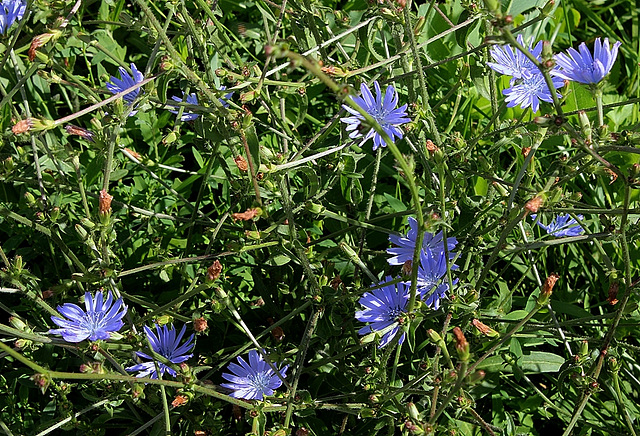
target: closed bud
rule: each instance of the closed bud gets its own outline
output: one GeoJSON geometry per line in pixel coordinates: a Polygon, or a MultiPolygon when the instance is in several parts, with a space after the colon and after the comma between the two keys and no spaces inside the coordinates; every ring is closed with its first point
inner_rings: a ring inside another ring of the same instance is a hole
{"type": "Polygon", "coordinates": [[[75,229],[78,234],[83,241],[87,240],[89,237],[89,235],[86,229],[84,229],[84,227],[79,224],[75,224],[75,229]]]}
{"type": "Polygon", "coordinates": [[[555,5],[555,0],[549,0],[542,9],[542,14],[547,15],[547,16],[553,12],[555,5]]]}
{"type": "Polygon", "coordinates": [[[553,58],[553,50],[552,46],[550,42],[545,40],[542,45],[542,59],[545,60],[552,60],[553,58]]]}
{"type": "Polygon", "coordinates": [[[534,123],[535,123],[540,126],[544,127],[548,127],[554,125],[554,119],[550,117],[542,116],[538,116],[534,118],[534,123]]]}
{"type": "Polygon", "coordinates": [[[435,344],[439,344],[442,340],[442,338],[435,330],[431,329],[429,329],[428,331],[427,329],[427,334],[431,342],[435,344]]]}
{"type": "Polygon", "coordinates": [[[592,130],[589,118],[585,111],[579,111],[578,115],[579,121],[580,126],[587,145],[592,145],[592,130]]]}
{"type": "Polygon", "coordinates": [[[459,327],[454,327],[453,332],[455,338],[456,344],[456,348],[459,358],[463,361],[468,361],[470,356],[469,348],[469,344],[464,335],[462,331],[459,327]]]}
{"type": "Polygon", "coordinates": [[[212,282],[216,280],[220,277],[222,270],[222,266],[220,262],[216,259],[213,263],[207,270],[207,275],[206,279],[210,282],[212,282]]]}
{"type": "Polygon", "coordinates": [[[476,319],[472,319],[472,324],[479,332],[488,337],[495,338],[500,336],[500,334],[496,331],[483,323],[480,320],[476,319]]]}
{"type": "Polygon", "coordinates": [[[27,191],[24,195],[24,197],[26,201],[29,206],[33,206],[36,204],[36,200],[32,193],[28,192],[27,191]]]}
{"type": "Polygon", "coordinates": [[[549,276],[548,276],[544,284],[541,292],[537,300],[537,305],[543,306],[547,304],[552,293],[555,284],[559,278],[558,274],[553,273],[549,276]]]}
{"type": "Polygon", "coordinates": [[[409,416],[414,420],[418,422],[420,418],[418,410],[416,406],[413,402],[409,402],[408,404],[407,402],[407,409],[409,416]]]}
{"type": "Polygon", "coordinates": [[[419,36],[421,34],[424,27],[426,23],[426,18],[425,16],[421,16],[418,20],[413,30],[413,32],[415,36],[419,36]]]}
{"type": "Polygon", "coordinates": [[[60,209],[59,207],[55,207],[51,210],[50,215],[50,219],[54,222],[58,220],[60,216],[60,209]]]}
{"type": "Polygon", "coordinates": [[[15,329],[23,331],[27,330],[27,324],[22,320],[18,317],[12,316],[8,319],[10,323],[15,329]]]}

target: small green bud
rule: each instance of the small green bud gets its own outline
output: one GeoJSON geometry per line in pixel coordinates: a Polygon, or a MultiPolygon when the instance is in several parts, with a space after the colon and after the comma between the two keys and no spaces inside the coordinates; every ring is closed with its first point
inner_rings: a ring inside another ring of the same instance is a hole
{"type": "Polygon", "coordinates": [[[15,328],[19,330],[23,331],[27,330],[27,324],[22,320],[18,317],[13,316],[9,318],[9,320],[10,324],[15,328]]]}
{"type": "Polygon", "coordinates": [[[579,111],[578,116],[580,125],[583,135],[586,139],[585,138],[585,142],[588,146],[592,144],[592,130],[589,118],[585,111],[579,111]]]}
{"type": "Polygon", "coordinates": [[[418,410],[416,406],[413,402],[409,402],[408,404],[407,402],[407,409],[409,416],[414,420],[419,422],[420,418],[418,410]]]}

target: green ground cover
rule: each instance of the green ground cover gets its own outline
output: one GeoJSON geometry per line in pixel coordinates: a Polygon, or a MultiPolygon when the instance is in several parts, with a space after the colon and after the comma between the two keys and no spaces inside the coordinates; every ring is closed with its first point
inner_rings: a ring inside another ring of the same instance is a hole
{"type": "Polygon", "coordinates": [[[640,11],[632,1],[452,0],[447,2],[399,0],[104,0],[1,0],[0,27],[0,432],[9,435],[81,434],[278,435],[636,435],[640,426],[639,251],[640,123],[640,11]]]}

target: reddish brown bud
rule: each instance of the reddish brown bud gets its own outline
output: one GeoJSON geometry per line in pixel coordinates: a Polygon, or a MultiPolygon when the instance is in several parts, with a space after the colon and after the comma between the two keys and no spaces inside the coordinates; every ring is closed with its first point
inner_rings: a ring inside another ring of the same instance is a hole
{"type": "Polygon", "coordinates": [[[187,403],[188,402],[188,398],[186,396],[178,394],[172,402],[171,404],[174,408],[177,407],[181,406],[187,403]]]}
{"type": "Polygon", "coordinates": [[[125,147],[124,150],[130,154],[132,156],[138,160],[141,160],[142,158],[142,156],[140,154],[133,150],[125,147]]]}
{"type": "Polygon", "coordinates": [[[100,191],[99,200],[99,213],[102,214],[107,214],[111,212],[111,202],[113,198],[113,196],[109,195],[107,191],[103,189],[103,190],[100,191]]]}
{"type": "Polygon", "coordinates": [[[553,273],[548,276],[543,285],[540,295],[537,300],[538,304],[542,305],[547,304],[549,299],[551,295],[555,284],[559,278],[559,275],[553,273]]]}
{"type": "Polygon", "coordinates": [[[426,142],[426,146],[427,150],[431,153],[435,153],[438,149],[438,148],[431,140],[427,140],[426,142]]]}
{"type": "Polygon", "coordinates": [[[240,171],[246,172],[248,169],[248,164],[244,157],[240,155],[239,155],[234,158],[235,162],[240,171]]]}
{"type": "Polygon", "coordinates": [[[410,275],[412,271],[412,260],[409,260],[405,261],[402,267],[402,274],[406,276],[410,275]]]}
{"type": "Polygon", "coordinates": [[[522,153],[524,157],[527,157],[529,154],[531,150],[531,147],[525,147],[522,149],[522,153]]]}
{"type": "Polygon", "coordinates": [[[202,317],[198,318],[193,321],[194,325],[194,330],[197,332],[202,332],[206,330],[208,328],[208,324],[206,319],[202,317]]]}
{"type": "Polygon", "coordinates": [[[454,327],[453,332],[456,342],[456,348],[459,356],[461,360],[465,361],[469,359],[469,344],[464,335],[462,331],[459,327],[454,327]]]}
{"type": "Polygon", "coordinates": [[[30,117],[26,119],[18,122],[12,127],[12,132],[17,135],[20,134],[28,132],[33,126],[33,121],[30,117]]]}
{"type": "Polygon", "coordinates": [[[537,213],[539,208],[544,203],[544,199],[540,196],[536,196],[525,204],[525,209],[530,212],[533,213],[537,213]]]}
{"type": "Polygon", "coordinates": [[[339,287],[342,282],[340,275],[337,275],[331,280],[330,285],[334,290],[338,290],[339,287]]]}
{"type": "Polygon", "coordinates": [[[213,263],[207,270],[207,279],[212,282],[218,279],[222,271],[222,266],[220,262],[216,259],[213,263]]]}
{"type": "Polygon", "coordinates": [[[488,337],[495,337],[499,336],[499,333],[494,330],[477,319],[473,319],[472,324],[479,332],[488,337]]]}
{"type": "Polygon", "coordinates": [[[254,209],[249,209],[242,213],[233,213],[232,216],[234,220],[240,220],[247,221],[252,219],[257,216],[259,216],[262,212],[260,208],[252,208],[254,209]]]}
{"type": "Polygon", "coordinates": [[[617,281],[613,281],[615,282],[612,282],[609,288],[608,295],[608,301],[610,305],[616,305],[618,301],[617,296],[619,288],[619,284],[617,281]]]}

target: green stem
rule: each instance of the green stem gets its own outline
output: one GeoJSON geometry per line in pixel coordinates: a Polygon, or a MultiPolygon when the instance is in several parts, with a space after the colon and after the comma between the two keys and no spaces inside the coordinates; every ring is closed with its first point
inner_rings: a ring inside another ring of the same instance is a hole
{"type": "Polygon", "coordinates": [[[467,368],[468,362],[464,361],[460,364],[460,368],[458,372],[458,377],[455,385],[449,392],[438,409],[437,409],[435,413],[429,420],[429,424],[433,425],[441,414],[442,414],[453,398],[461,388],[467,373],[467,368]]]}

